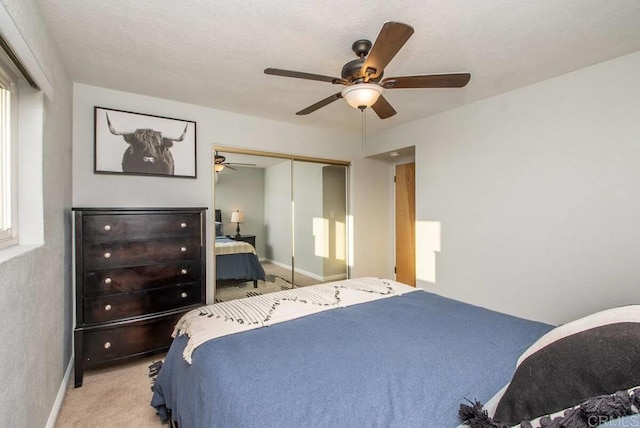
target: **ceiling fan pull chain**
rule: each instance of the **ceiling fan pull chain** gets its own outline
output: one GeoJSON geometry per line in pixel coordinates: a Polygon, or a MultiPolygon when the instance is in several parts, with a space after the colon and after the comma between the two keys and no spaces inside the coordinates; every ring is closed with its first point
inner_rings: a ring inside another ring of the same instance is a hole
{"type": "Polygon", "coordinates": [[[362,155],[364,158],[365,150],[365,145],[366,125],[366,121],[365,110],[367,109],[361,108],[361,112],[362,118],[361,117],[362,131],[362,137],[361,135],[362,143],[362,155]]]}

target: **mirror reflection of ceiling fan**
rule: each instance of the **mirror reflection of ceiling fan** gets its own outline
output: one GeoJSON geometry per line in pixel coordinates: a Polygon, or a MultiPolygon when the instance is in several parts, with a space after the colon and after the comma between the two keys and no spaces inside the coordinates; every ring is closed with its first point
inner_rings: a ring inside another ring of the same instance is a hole
{"type": "Polygon", "coordinates": [[[344,85],[344,89],[296,113],[298,115],[307,115],[341,98],[345,99],[350,106],[363,110],[370,106],[382,120],[397,114],[395,110],[382,94],[387,90],[421,88],[462,88],[470,81],[470,73],[458,73],[389,77],[383,78],[383,73],[385,68],[415,31],[411,26],[396,22],[385,22],[377,38],[373,44],[368,40],[358,40],[352,44],[352,49],[359,58],[348,62],[343,66],[340,78],[296,71],[268,68],[264,70],[264,74],[326,82],[336,85],[344,85]]]}
{"type": "Polygon", "coordinates": [[[232,166],[257,166],[254,164],[244,163],[226,162],[226,157],[222,155],[215,151],[214,160],[214,171],[217,173],[223,170],[225,167],[235,171],[238,170],[232,166]]]}

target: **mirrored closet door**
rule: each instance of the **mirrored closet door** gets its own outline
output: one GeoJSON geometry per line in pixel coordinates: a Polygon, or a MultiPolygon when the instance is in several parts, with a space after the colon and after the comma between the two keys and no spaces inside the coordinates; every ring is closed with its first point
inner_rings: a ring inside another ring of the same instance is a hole
{"type": "Polygon", "coordinates": [[[347,166],[295,160],[293,164],[293,209],[294,243],[293,247],[294,261],[293,271],[294,281],[297,285],[305,285],[311,282],[327,282],[346,278],[347,271],[346,256],[347,249],[346,240],[347,199],[346,193],[347,185],[347,166]]]}
{"type": "Polygon", "coordinates": [[[215,301],[221,301],[347,278],[347,213],[348,163],[310,159],[298,159],[287,155],[218,148],[215,153],[214,202],[216,217],[216,245],[215,252],[216,290],[215,301]]]}

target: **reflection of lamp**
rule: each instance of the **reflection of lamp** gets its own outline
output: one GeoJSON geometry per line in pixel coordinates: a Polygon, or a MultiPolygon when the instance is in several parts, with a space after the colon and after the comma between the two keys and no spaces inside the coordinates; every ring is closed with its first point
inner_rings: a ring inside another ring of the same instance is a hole
{"type": "Polygon", "coordinates": [[[377,84],[367,83],[361,83],[349,86],[343,89],[341,93],[342,97],[346,100],[349,105],[355,108],[363,109],[371,106],[376,103],[376,102],[382,93],[383,88],[377,84]]]}
{"type": "Polygon", "coordinates": [[[240,228],[239,224],[243,222],[243,214],[238,210],[234,211],[233,210],[230,221],[233,223],[237,223],[236,233],[235,237],[240,237],[240,228]]]}

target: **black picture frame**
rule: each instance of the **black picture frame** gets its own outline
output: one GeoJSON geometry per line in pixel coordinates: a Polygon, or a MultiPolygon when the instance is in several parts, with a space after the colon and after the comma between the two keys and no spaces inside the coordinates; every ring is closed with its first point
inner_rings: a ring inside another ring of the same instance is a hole
{"type": "Polygon", "coordinates": [[[143,175],[182,178],[197,178],[196,122],[192,121],[96,106],[94,110],[94,174],[105,174],[143,175]]]}

